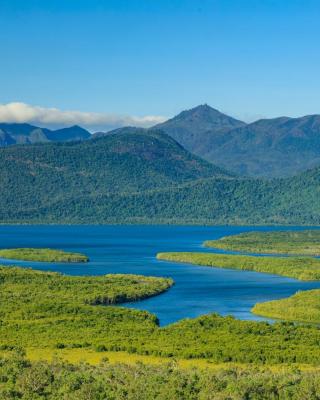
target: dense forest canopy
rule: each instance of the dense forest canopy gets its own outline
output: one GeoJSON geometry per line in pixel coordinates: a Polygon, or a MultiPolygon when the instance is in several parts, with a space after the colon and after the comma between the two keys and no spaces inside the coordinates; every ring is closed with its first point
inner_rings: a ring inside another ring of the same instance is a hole
{"type": "Polygon", "coordinates": [[[0,222],[5,223],[33,222],[46,223],[161,223],[258,224],[320,224],[320,212],[319,194],[320,188],[320,168],[310,170],[297,177],[267,181],[237,177],[189,153],[170,137],[159,132],[133,129],[129,129],[88,141],[53,144],[51,143],[9,147],[0,149],[0,186],[6,189],[0,192],[0,222]]]}

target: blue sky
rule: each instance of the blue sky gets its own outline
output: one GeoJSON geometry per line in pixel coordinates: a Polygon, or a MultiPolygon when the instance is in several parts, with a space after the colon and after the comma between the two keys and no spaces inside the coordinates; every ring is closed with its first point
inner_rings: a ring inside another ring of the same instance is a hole
{"type": "MultiPolygon", "coordinates": [[[[100,116],[107,114],[117,120],[118,115],[137,116],[160,116],[169,117],[183,110],[205,102],[231,115],[247,120],[284,115],[293,116],[320,113],[319,95],[320,91],[320,2],[309,0],[244,0],[170,0],[110,0],[0,0],[0,15],[1,72],[0,77],[0,118],[7,115],[4,105],[18,102],[40,107],[38,114],[52,107],[62,110],[74,110],[73,118],[85,112],[100,116]]],[[[27,112],[11,108],[11,113],[21,113],[22,120],[27,112]]]]}

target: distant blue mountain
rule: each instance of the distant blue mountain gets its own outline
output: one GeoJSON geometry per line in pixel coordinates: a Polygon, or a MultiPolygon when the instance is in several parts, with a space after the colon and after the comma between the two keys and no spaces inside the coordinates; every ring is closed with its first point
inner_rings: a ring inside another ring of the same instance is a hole
{"type": "Polygon", "coordinates": [[[225,115],[207,105],[202,105],[186,111],[163,123],[155,126],[156,129],[160,129],[175,139],[191,152],[207,160],[238,174],[256,177],[281,177],[292,176],[313,167],[320,165],[320,115],[313,115],[296,118],[283,117],[271,119],[264,119],[248,124],[225,115]]]}
{"type": "Polygon", "coordinates": [[[50,131],[47,135],[48,139],[51,141],[61,141],[65,142],[72,141],[80,141],[90,139],[91,135],[88,131],[81,127],[77,125],[53,131],[50,131]]]}
{"type": "Polygon", "coordinates": [[[28,124],[12,123],[0,123],[0,147],[4,147],[15,144],[29,144],[50,142],[63,141],[61,142],[85,140],[91,137],[91,134],[86,130],[78,126],[73,126],[66,128],[55,130],[51,130],[46,128],[42,128],[28,124]]]}

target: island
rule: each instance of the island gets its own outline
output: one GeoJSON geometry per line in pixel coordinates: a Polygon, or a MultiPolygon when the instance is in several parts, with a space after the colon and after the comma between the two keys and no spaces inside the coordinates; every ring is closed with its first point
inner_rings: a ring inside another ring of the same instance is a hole
{"type": "Polygon", "coordinates": [[[245,270],[280,275],[305,281],[320,280],[320,259],[309,257],[260,257],[240,255],[235,255],[211,253],[189,252],[169,252],[167,253],[161,253],[157,254],[157,259],[161,260],[170,261],[181,263],[188,263],[196,265],[212,267],[245,270]]]}
{"type": "Polygon", "coordinates": [[[320,289],[313,289],[315,290],[301,291],[288,298],[260,303],[258,303],[253,307],[252,312],[258,315],[275,319],[289,320],[291,321],[316,324],[320,324],[320,289]]]}
{"type": "Polygon", "coordinates": [[[214,248],[226,250],[250,253],[271,254],[297,255],[316,256],[320,256],[320,230],[315,230],[289,231],[255,232],[243,233],[236,235],[227,236],[217,240],[209,240],[204,243],[204,246],[214,248]]]}
{"type": "Polygon", "coordinates": [[[45,248],[17,248],[13,249],[0,249],[0,258],[7,259],[27,261],[48,262],[78,263],[84,262],[88,262],[90,260],[86,255],[79,253],[68,252],[60,250],[45,248]]]}

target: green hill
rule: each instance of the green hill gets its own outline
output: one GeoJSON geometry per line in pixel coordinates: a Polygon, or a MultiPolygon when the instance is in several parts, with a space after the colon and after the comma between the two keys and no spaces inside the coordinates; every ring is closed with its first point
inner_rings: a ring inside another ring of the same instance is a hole
{"type": "Polygon", "coordinates": [[[0,222],[106,223],[163,223],[268,224],[320,224],[320,214],[319,194],[320,188],[320,167],[293,178],[268,181],[236,177],[188,152],[170,137],[160,132],[137,129],[124,129],[114,134],[82,142],[36,144],[27,146],[12,146],[0,149],[0,184],[3,189],[0,193],[0,222]]]}

